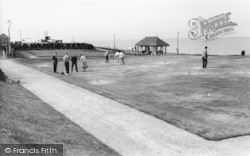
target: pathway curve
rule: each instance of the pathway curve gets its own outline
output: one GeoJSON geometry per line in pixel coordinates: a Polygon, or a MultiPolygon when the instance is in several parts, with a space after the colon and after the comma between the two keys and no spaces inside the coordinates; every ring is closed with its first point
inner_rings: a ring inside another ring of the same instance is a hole
{"type": "Polygon", "coordinates": [[[22,85],[41,99],[50,105],[104,143],[121,154],[128,156],[144,156],[148,155],[153,156],[169,155],[170,156],[189,155],[196,156],[209,155],[213,156],[215,155],[224,156],[233,155],[231,156],[240,155],[246,156],[250,154],[250,136],[241,137],[223,140],[221,141],[208,141],[184,130],[178,128],[154,117],[117,102],[94,93],[90,91],[68,83],[47,74],[9,60],[0,60],[0,68],[10,77],[20,79],[22,85]]]}

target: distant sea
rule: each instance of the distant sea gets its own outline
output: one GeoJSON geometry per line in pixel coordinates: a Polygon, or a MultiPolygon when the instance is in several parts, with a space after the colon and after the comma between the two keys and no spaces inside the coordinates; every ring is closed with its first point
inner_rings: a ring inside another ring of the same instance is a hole
{"type": "MultiPolygon", "coordinates": [[[[226,38],[218,38],[208,41],[204,39],[192,40],[188,38],[179,38],[179,53],[188,54],[199,54],[203,51],[205,46],[207,46],[209,54],[216,55],[239,55],[243,49],[244,51],[245,49],[246,54],[250,55],[250,37],[230,37],[226,38]]],[[[116,48],[126,50],[128,50],[141,40],[143,39],[134,39],[132,40],[116,40],[115,45],[116,43],[116,48]]],[[[162,39],[170,45],[167,49],[167,52],[172,53],[176,53],[177,43],[177,38],[169,38],[165,39],[162,39]]],[[[114,41],[109,40],[111,41],[95,41],[90,43],[94,45],[94,46],[99,47],[108,47],[113,48],[114,46],[114,41]]]]}

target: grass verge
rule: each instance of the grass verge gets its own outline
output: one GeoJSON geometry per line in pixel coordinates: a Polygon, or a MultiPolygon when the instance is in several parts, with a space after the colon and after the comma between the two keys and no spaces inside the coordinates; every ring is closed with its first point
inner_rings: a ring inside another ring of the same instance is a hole
{"type": "Polygon", "coordinates": [[[5,144],[64,144],[65,154],[68,155],[104,155],[108,156],[113,155],[119,155],[119,154],[105,145],[85,131],[80,127],[61,114],[41,100],[33,94],[25,89],[20,84],[16,84],[4,82],[0,81],[0,143],[5,144]]]}

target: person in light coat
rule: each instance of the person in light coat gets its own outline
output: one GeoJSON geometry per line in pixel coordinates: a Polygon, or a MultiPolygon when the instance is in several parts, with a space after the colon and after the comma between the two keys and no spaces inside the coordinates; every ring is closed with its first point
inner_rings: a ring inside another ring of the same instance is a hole
{"type": "Polygon", "coordinates": [[[119,56],[119,52],[117,51],[114,56],[114,58],[118,58],[117,59],[118,64],[120,59],[119,56]]]}
{"type": "Polygon", "coordinates": [[[69,59],[70,59],[68,55],[68,54],[67,52],[63,58],[64,63],[66,70],[65,76],[66,75],[70,74],[69,73],[69,59]]]}
{"type": "Polygon", "coordinates": [[[84,73],[88,67],[87,64],[87,60],[85,56],[81,54],[80,59],[81,64],[83,71],[84,73]]]}
{"type": "Polygon", "coordinates": [[[119,59],[121,60],[121,64],[124,65],[125,63],[124,58],[125,60],[125,56],[124,52],[120,52],[119,55],[119,59]]]}

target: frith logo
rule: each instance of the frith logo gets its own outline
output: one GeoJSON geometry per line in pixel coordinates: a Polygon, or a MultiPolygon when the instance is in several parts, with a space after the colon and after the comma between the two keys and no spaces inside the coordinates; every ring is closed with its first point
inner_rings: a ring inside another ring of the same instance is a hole
{"type": "Polygon", "coordinates": [[[206,40],[210,40],[220,35],[224,35],[230,33],[232,33],[234,30],[234,26],[238,25],[237,24],[231,21],[229,17],[229,15],[231,15],[230,11],[229,13],[222,14],[206,19],[205,19],[201,17],[189,19],[189,26],[191,29],[188,33],[189,38],[193,40],[204,36],[206,40]]]}

